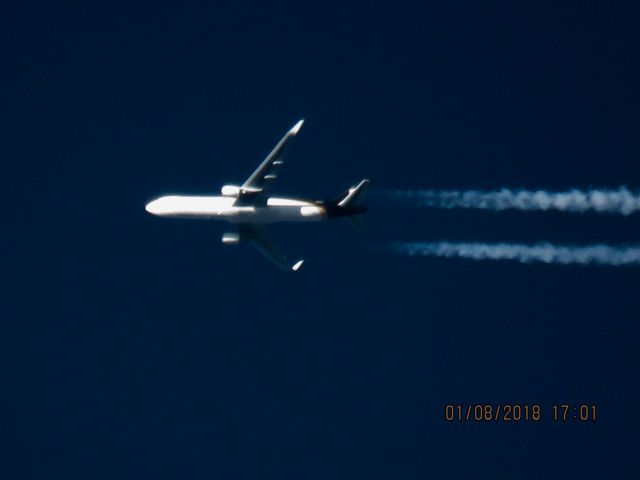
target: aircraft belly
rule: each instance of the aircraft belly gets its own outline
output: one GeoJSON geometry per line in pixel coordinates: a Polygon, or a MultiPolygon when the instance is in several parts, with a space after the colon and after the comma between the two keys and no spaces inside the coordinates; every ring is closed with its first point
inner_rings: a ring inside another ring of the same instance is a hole
{"type": "Polygon", "coordinates": [[[270,223],[283,221],[296,222],[320,220],[320,216],[314,217],[301,215],[301,210],[299,206],[268,206],[266,207],[257,207],[252,211],[240,211],[229,214],[231,221],[239,223],[270,223]]]}

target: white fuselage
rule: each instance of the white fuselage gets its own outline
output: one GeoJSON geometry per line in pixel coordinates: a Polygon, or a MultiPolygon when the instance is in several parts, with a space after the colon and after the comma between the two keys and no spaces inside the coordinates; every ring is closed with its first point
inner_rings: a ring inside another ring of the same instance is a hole
{"type": "Polygon", "coordinates": [[[313,202],[288,198],[280,198],[272,197],[267,199],[266,204],[248,205],[236,205],[238,197],[226,196],[189,196],[172,195],[161,197],[148,203],[145,208],[147,212],[161,217],[218,219],[236,223],[250,223],[261,224],[282,221],[293,221],[295,222],[324,220],[327,216],[326,210],[313,202]]]}

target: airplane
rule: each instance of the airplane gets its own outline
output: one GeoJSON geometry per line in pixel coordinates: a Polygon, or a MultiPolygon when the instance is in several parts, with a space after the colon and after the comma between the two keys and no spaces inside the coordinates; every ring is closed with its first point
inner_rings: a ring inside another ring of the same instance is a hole
{"type": "Polygon", "coordinates": [[[363,202],[370,180],[364,179],[333,200],[309,200],[269,196],[271,182],[277,178],[276,172],[284,162],[284,154],[292,138],[297,136],[305,120],[300,120],[289,130],[260,165],[242,185],[224,185],[221,189],[221,196],[196,196],[174,195],[163,196],[147,203],[145,208],[148,213],[161,217],[218,219],[227,221],[235,225],[237,231],[223,233],[221,240],[223,244],[251,243],[266,257],[283,270],[298,271],[305,260],[292,261],[278,249],[264,228],[267,224],[281,221],[298,222],[319,221],[334,218],[346,218],[357,226],[361,225],[358,216],[367,211],[363,202]]]}

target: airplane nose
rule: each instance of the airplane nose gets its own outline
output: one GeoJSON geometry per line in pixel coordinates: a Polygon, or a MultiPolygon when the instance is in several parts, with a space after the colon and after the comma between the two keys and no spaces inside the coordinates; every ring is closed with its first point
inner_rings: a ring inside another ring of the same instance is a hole
{"type": "Polygon", "coordinates": [[[177,197],[167,196],[156,198],[156,199],[149,202],[145,205],[145,210],[149,213],[154,215],[161,216],[169,215],[175,212],[176,208],[175,199],[177,197]]]}
{"type": "Polygon", "coordinates": [[[145,207],[145,209],[148,213],[155,214],[157,213],[157,202],[155,199],[154,201],[148,202],[145,207]]]}

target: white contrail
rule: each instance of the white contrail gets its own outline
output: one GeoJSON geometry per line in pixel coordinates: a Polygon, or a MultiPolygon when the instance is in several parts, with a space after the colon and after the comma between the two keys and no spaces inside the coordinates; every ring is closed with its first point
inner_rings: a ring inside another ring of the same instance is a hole
{"type": "Polygon", "coordinates": [[[553,210],[569,212],[582,212],[591,211],[627,215],[640,211],[640,192],[632,192],[623,186],[616,190],[604,189],[593,189],[585,191],[574,189],[564,192],[556,192],[502,189],[497,191],[459,190],[403,190],[385,191],[381,193],[405,204],[420,207],[457,208],[470,208],[497,211],[509,209],[528,211],[542,211],[553,210]]]}
{"type": "Polygon", "coordinates": [[[466,258],[476,260],[513,260],[523,263],[540,262],[552,264],[608,265],[612,266],[633,265],[640,265],[640,245],[626,246],[613,246],[601,244],[596,244],[585,246],[566,246],[543,243],[530,245],[522,244],[498,243],[494,244],[484,243],[421,242],[395,242],[387,246],[389,252],[413,256],[429,256],[466,258]]]}

